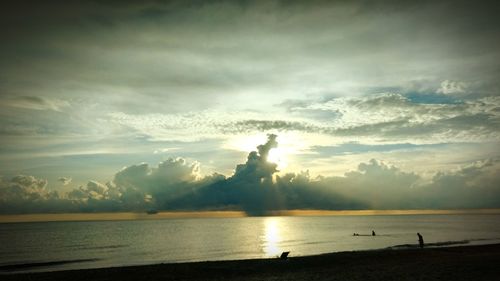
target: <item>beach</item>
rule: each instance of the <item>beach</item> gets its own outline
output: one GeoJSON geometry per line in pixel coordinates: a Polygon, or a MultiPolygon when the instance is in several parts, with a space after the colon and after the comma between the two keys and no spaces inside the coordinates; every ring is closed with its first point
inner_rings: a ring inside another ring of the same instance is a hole
{"type": "Polygon", "coordinates": [[[333,253],[311,256],[293,257],[293,251],[287,260],[273,259],[260,259],[225,261],[182,263],[75,270],[35,273],[8,274],[2,275],[2,280],[119,280],[361,280],[365,281],[370,280],[498,280],[500,272],[500,244],[486,245],[430,248],[422,249],[391,249],[333,253]]]}

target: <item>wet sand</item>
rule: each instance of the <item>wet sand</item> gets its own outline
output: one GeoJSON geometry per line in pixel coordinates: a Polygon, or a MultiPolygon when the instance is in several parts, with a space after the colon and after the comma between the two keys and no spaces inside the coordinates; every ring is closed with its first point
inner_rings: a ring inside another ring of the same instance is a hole
{"type": "Polygon", "coordinates": [[[365,251],[333,253],[313,256],[297,257],[292,257],[287,260],[271,259],[265,259],[188,263],[106,268],[37,273],[10,274],[1,276],[2,280],[107,280],[292,280],[360,280],[364,281],[373,280],[500,280],[500,244],[491,245],[414,249],[365,251]]]}

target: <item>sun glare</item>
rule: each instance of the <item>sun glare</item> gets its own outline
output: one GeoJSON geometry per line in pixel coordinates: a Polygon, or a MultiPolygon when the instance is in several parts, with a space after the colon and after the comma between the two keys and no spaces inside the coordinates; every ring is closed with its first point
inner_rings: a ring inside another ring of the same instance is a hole
{"type": "MultiPolygon", "coordinates": [[[[277,143],[278,141],[278,147],[270,150],[267,161],[278,164],[277,170],[281,170],[286,169],[290,164],[291,159],[293,158],[293,154],[296,154],[304,149],[304,139],[298,135],[291,133],[278,133],[277,143]]],[[[232,137],[226,144],[226,147],[246,152],[256,151],[258,146],[267,142],[267,134],[259,134],[257,135],[240,135],[232,137]]]]}
{"type": "Polygon", "coordinates": [[[280,232],[280,227],[279,218],[273,217],[269,217],[264,220],[264,235],[261,237],[262,241],[263,250],[267,256],[275,256],[281,253],[281,249],[279,245],[282,240],[280,232]]]}
{"type": "Polygon", "coordinates": [[[274,148],[269,151],[268,158],[267,160],[270,162],[277,164],[277,169],[280,170],[285,169],[287,166],[288,165],[286,157],[287,156],[285,151],[284,150],[284,149],[277,147],[279,148],[274,148]]]}

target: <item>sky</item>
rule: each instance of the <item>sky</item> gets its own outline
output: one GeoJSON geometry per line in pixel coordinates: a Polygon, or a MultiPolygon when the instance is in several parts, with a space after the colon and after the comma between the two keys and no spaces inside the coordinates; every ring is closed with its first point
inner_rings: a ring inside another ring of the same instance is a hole
{"type": "Polygon", "coordinates": [[[500,208],[500,29],[499,6],[490,1],[109,1],[17,1],[0,4],[0,213],[21,213],[162,210],[240,210],[257,215],[277,209],[323,209],[500,208]]]}

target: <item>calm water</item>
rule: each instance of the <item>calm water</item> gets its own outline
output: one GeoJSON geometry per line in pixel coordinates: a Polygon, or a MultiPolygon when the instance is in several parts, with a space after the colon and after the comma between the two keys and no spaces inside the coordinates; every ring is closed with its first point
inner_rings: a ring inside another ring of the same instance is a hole
{"type": "Polygon", "coordinates": [[[18,271],[35,271],[56,270],[174,262],[241,259],[275,257],[283,251],[290,251],[292,256],[316,254],[328,252],[372,249],[376,249],[405,244],[417,244],[416,232],[422,233],[426,243],[469,240],[468,244],[491,243],[500,243],[500,215],[424,215],[293,217],[210,218],[175,219],[131,221],[65,222],[24,223],[0,224],[0,272],[7,272],[6,265],[11,265],[53,262],[69,262],[65,263],[14,269],[18,271]],[[362,235],[371,233],[372,228],[378,234],[374,237],[362,235]],[[354,231],[362,236],[353,236],[354,231]]]}

